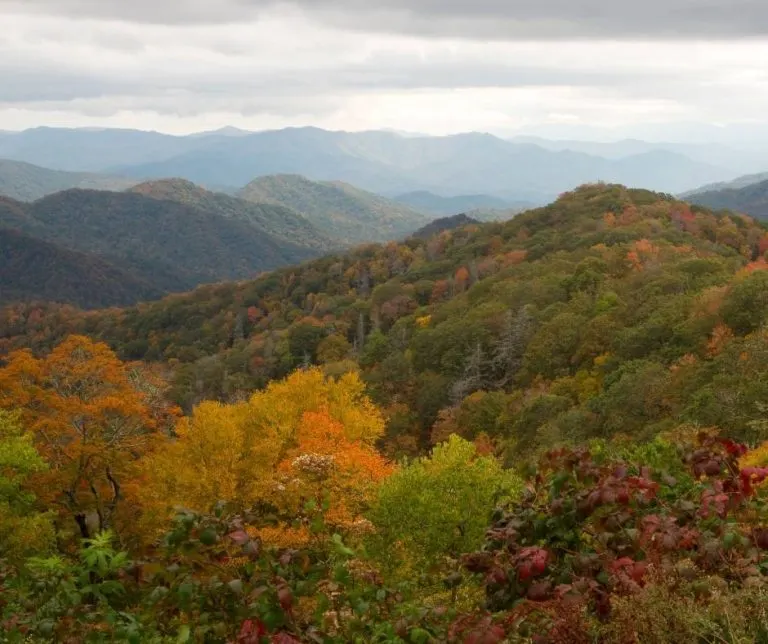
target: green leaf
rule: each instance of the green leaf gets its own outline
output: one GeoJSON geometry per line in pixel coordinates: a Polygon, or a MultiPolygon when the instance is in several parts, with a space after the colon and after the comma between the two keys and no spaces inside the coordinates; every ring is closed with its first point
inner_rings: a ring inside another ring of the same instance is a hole
{"type": "Polygon", "coordinates": [[[190,641],[191,637],[191,631],[189,625],[183,625],[180,629],[176,640],[177,644],[184,644],[190,641]]]}
{"type": "Polygon", "coordinates": [[[432,640],[431,634],[427,631],[421,628],[415,628],[410,631],[409,635],[409,639],[415,644],[426,644],[432,640]]]}
{"type": "Polygon", "coordinates": [[[203,544],[207,546],[213,545],[217,542],[218,538],[216,531],[212,528],[207,528],[199,535],[199,541],[203,544]]]}

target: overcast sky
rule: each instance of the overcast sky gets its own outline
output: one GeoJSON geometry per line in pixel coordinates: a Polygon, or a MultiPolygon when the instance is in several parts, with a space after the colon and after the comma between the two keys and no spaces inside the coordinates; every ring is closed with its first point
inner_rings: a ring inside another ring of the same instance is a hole
{"type": "Polygon", "coordinates": [[[39,126],[116,126],[184,133],[234,125],[248,130],[304,125],[350,130],[389,128],[437,134],[474,130],[508,133],[522,128],[553,132],[577,126],[614,127],[625,133],[638,123],[700,122],[718,124],[768,120],[768,2],[764,0],[391,0],[311,0],[283,3],[261,0],[0,0],[0,131],[39,126]]]}

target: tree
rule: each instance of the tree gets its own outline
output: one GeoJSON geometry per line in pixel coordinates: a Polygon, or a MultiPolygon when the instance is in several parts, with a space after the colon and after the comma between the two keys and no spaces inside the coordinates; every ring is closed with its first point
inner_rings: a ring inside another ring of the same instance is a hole
{"type": "Polygon", "coordinates": [[[320,342],[317,349],[317,359],[322,364],[326,364],[334,362],[338,362],[347,358],[352,348],[346,338],[339,334],[335,334],[329,336],[320,342]]]}
{"type": "Polygon", "coordinates": [[[496,379],[496,387],[505,388],[512,380],[522,367],[524,354],[528,343],[535,331],[535,321],[529,307],[523,307],[514,315],[511,310],[506,311],[502,333],[494,347],[491,363],[491,367],[496,379]]]}
{"type": "Polygon", "coordinates": [[[510,471],[504,471],[496,458],[478,456],[475,445],[457,436],[452,436],[447,442],[434,448],[430,456],[418,459],[402,467],[381,485],[377,498],[369,515],[377,530],[376,536],[371,538],[374,553],[387,567],[397,568],[403,554],[414,570],[435,565],[445,556],[455,558],[478,547],[482,542],[491,515],[497,503],[503,499],[515,496],[522,489],[518,477],[510,471]]]}
{"type": "Polygon", "coordinates": [[[327,506],[324,523],[339,529],[349,528],[362,518],[361,513],[368,507],[378,484],[392,473],[393,468],[372,446],[362,441],[348,438],[343,425],[331,418],[327,411],[304,412],[296,433],[296,446],[288,451],[283,459],[277,466],[277,484],[271,501],[292,520],[303,516],[307,501],[315,507],[327,506]]]}
{"type": "Polygon", "coordinates": [[[481,342],[477,342],[475,348],[467,357],[462,377],[454,383],[451,393],[452,401],[456,404],[460,403],[464,398],[473,393],[484,388],[487,382],[487,363],[481,342]]]}
{"type": "Polygon", "coordinates": [[[35,512],[33,508],[34,496],[25,489],[29,476],[46,471],[47,465],[35,448],[30,434],[24,431],[20,419],[20,414],[0,409],[0,558],[15,560],[33,552],[38,553],[47,549],[53,541],[53,529],[50,515],[35,512]]]}
{"type": "Polygon", "coordinates": [[[153,448],[160,434],[159,425],[147,400],[147,394],[139,390],[132,381],[132,371],[105,345],[81,336],[71,336],[44,358],[35,358],[28,349],[10,355],[6,367],[0,369],[0,406],[18,408],[40,453],[50,465],[49,470],[34,477],[34,489],[40,498],[72,516],[84,538],[108,528],[123,497],[122,485],[134,475],[136,462],[153,448]]]}
{"type": "MultiPolygon", "coordinates": [[[[385,469],[383,461],[374,467],[375,455],[374,444],[384,431],[384,421],[381,413],[365,395],[364,386],[357,373],[348,373],[337,379],[327,378],[319,368],[296,371],[284,380],[272,382],[264,391],[254,394],[248,402],[229,405],[207,402],[198,406],[191,417],[180,421],[177,440],[169,444],[145,462],[143,487],[138,495],[154,521],[163,521],[176,505],[203,512],[222,500],[242,510],[261,504],[283,511],[296,507],[294,502],[311,487],[302,474],[300,456],[317,453],[322,457],[332,456],[335,464],[343,462],[345,466],[331,478],[337,492],[344,487],[340,482],[345,476],[362,477],[357,466],[371,465],[368,475],[379,467],[385,469]],[[290,489],[294,478],[301,483],[290,489]],[[294,475],[285,481],[288,471],[294,475]]],[[[343,495],[334,507],[358,507],[343,495]]],[[[358,483],[367,485],[363,476],[358,483]]]]}

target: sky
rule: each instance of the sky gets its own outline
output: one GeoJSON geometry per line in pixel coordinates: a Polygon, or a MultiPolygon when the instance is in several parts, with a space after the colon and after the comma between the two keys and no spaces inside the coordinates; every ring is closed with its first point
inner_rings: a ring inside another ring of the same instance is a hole
{"type": "Polygon", "coordinates": [[[308,125],[341,130],[389,129],[438,135],[471,130],[507,134],[522,132],[601,138],[609,131],[618,137],[653,131],[668,133],[702,124],[768,122],[768,3],[763,0],[377,0],[309,0],[286,2],[251,0],[0,0],[0,130],[18,130],[37,126],[124,127],[183,134],[229,126],[255,130],[308,125]]]}

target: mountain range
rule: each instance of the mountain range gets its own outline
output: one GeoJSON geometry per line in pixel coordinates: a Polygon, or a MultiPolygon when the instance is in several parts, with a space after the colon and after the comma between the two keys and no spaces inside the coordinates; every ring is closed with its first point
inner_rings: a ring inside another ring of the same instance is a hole
{"type": "Polygon", "coordinates": [[[334,132],[308,127],[253,133],[225,130],[190,136],[178,136],[130,130],[95,130],[40,128],[17,133],[0,133],[0,157],[71,171],[99,172],[139,179],[181,177],[218,190],[230,191],[261,176],[279,174],[299,174],[316,181],[342,181],[388,197],[424,190],[443,196],[482,194],[505,200],[541,203],[581,183],[599,180],[645,186],[675,194],[708,183],[729,179],[740,173],[714,157],[694,159],[679,150],[648,145],[626,154],[607,156],[573,149],[548,149],[538,142],[506,140],[488,134],[472,133],[440,137],[406,136],[390,132],[334,132]]]}
{"type": "Polygon", "coordinates": [[[218,196],[184,182],[157,182],[142,185],[129,192],[118,192],[71,189],[28,203],[0,198],[0,230],[4,229],[6,251],[0,259],[0,267],[5,287],[0,296],[5,302],[11,297],[51,297],[55,290],[45,281],[63,279],[71,288],[58,290],[59,298],[84,306],[108,303],[126,303],[192,288],[203,283],[252,277],[261,272],[321,255],[338,246],[299,215],[286,209],[266,204],[254,204],[222,195],[218,196]],[[115,291],[115,296],[102,298],[97,293],[115,291]],[[72,269],[79,265],[93,270],[72,269]]]}
{"type": "Polygon", "coordinates": [[[536,204],[528,202],[514,204],[506,200],[489,195],[458,195],[450,197],[446,197],[426,191],[415,191],[395,196],[394,200],[402,203],[422,212],[427,212],[432,214],[449,216],[476,210],[503,210],[518,207],[522,209],[532,207],[536,204]]]}
{"type": "Polygon", "coordinates": [[[137,183],[136,179],[83,172],[71,172],[59,170],[53,170],[23,162],[0,159],[0,194],[21,201],[33,201],[63,190],[74,188],[117,191],[129,188],[137,183]]]}
{"type": "Polygon", "coordinates": [[[725,209],[749,215],[759,219],[768,220],[768,180],[764,180],[737,187],[729,187],[700,191],[687,195],[686,199],[692,203],[717,210],[725,209]]]}
{"type": "Polygon", "coordinates": [[[289,208],[301,214],[322,232],[346,243],[359,243],[372,241],[384,241],[403,237],[429,222],[429,217],[402,204],[362,190],[341,181],[315,182],[298,175],[275,175],[256,179],[238,192],[238,196],[251,202],[272,204],[289,208]]]}
{"type": "MultiPolygon", "coordinates": [[[[248,278],[265,271],[317,257],[349,245],[405,238],[428,223],[431,218],[402,204],[340,182],[313,182],[297,175],[259,178],[241,191],[244,198],[212,192],[184,179],[146,181],[121,192],[72,188],[29,202],[0,197],[0,231],[5,252],[0,259],[0,274],[3,278],[0,300],[58,299],[85,307],[131,303],[189,289],[205,283],[248,278]]],[[[45,169],[28,166],[28,172],[41,178],[36,184],[43,187],[49,175],[45,169]]],[[[4,175],[0,165],[0,182],[4,175]]]]}
{"type": "Polygon", "coordinates": [[[730,181],[708,184],[682,194],[681,197],[685,198],[693,196],[701,193],[733,189],[741,189],[768,180],[768,172],[763,172],[754,174],[740,176],[730,181]]]}

